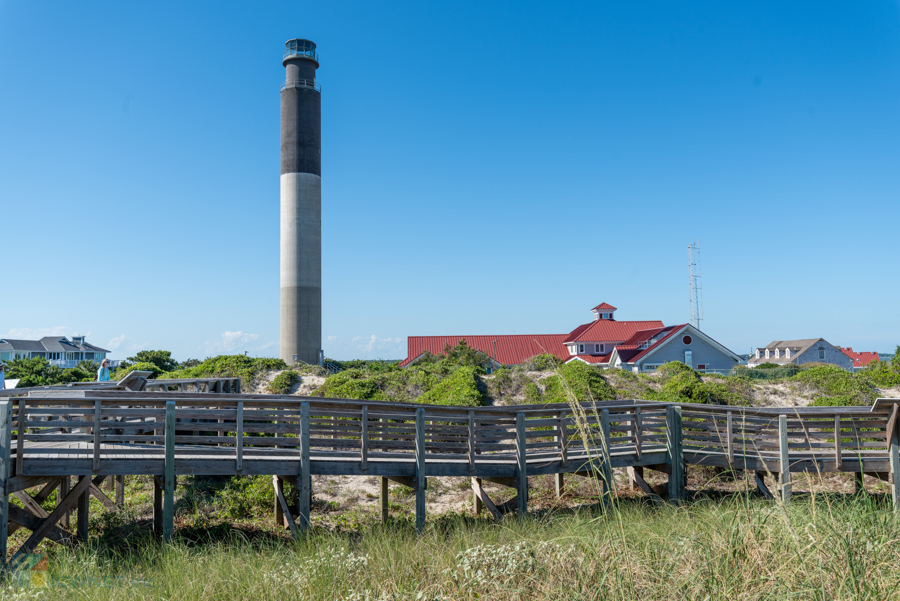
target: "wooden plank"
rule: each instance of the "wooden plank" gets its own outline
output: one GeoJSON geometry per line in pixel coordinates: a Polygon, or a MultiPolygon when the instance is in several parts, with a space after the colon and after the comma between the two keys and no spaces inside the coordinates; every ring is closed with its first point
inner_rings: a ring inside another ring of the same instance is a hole
{"type": "Polygon", "coordinates": [[[780,468],[779,475],[781,499],[784,504],[789,503],[791,495],[791,485],[789,455],[787,419],[786,414],[779,416],[779,436],[780,444],[779,467],[780,468]]]}
{"type": "Polygon", "coordinates": [[[124,475],[116,475],[115,478],[115,504],[120,508],[124,507],[124,499],[125,477],[124,475]]]}
{"type": "Polygon", "coordinates": [[[517,507],[517,512],[520,517],[524,517],[527,512],[528,491],[527,470],[527,458],[525,444],[525,414],[521,412],[516,414],[516,451],[517,469],[518,487],[517,496],[518,500],[517,507]]]}
{"type": "MultiPolygon", "coordinates": [[[[57,499],[63,499],[67,497],[70,491],[71,481],[71,477],[67,475],[61,478],[59,485],[59,490],[57,499]]],[[[65,528],[70,528],[70,512],[66,511],[62,516],[59,523],[65,528]]]]}
{"type": "MultiPolygon", "coordinates": [[[[68,496],[61,500],[47,518],[43,519],[38,527],[32,531],[31,535],[19,549],[13,558],[14,561],[18,556],[32,552],[37,545],[44,539],[66,511],[71,510],[77,503],[81,505],[83,501],[82,497],[86,497],[91,480],[89,476],[82,476],[76,486],[72,488],[68,496]]],[[[79,511],[79,517],[84,514],[84,520],[79,520],[78,535],[86,535],[87,511],[79,511]]]]}
{"type": "Polygon", "coordinates": [[[764,498],[769,499],[774,498],[772,494],[769,490],[765,483],[764,473],[759,470],[755,470],[755,479],[757,490],[764,498]]]}
{"type": "Polygon", "coordinates": [[[38,502],[25,491],[18,491],[13,494],[25,505],[25,508],[34,515],[42,519],[48,517],[49,515],[38,502]]]}
{"type": "Polygon", "coordinates": [[[94,404],[93,427],[93,469],[94,473],[98,472],[100,468],[101,428],[101,400],[96,400],[94,404]]]}
{"type": "Polygon", "coordinates": [[[103,504],[105,508],[111,511],[115,511],[118,510],[118,506],[114,503],[108,497],[97,485],[92,483],[90,486],[90,494],[96,498],[103,504]]]}
{"type": "Polygon", "coordinates": [[[170,541],[174,533],[174,500],[175,478],[175,418],[176,404],[174,400],[166,401],[165,428],[165,456],[163,489],[164,497],[163,501],[162,536],[164,542],[170,541]]]}
{"type": "MultiPolygon", "coordinates": [[[[276,502],[280,508],[280,520],[282,524],[290,529],[292,536],[295,540],[299,540],[299,533],[293,517],[291,514],[290,509],[283,492],[283,480],[277,476],[273,476],[273,485],[275,490],[276,502]]],[[[280,521],[276,518],[276,522],[280,521]]]]}
{"type": "Polygon", "coordinates": [[[380,477],[380,506],[382,523],[387,523],[389,519],[389,483],[388,479],[384,477],[380,477]]]}
{"type": "Polygon", "coordinates": [[[299,493],[298,510],[299,527],[305,530],[310,527],[311,483],[311,471],[309,425],[309,413],[310,407],[309,403],[302,403],[301,408],[300,449],[300,474],[298,480],[298,489],[299,493]]]}
{"type": "MultiPolygon", "coordinates": [[[[40,518],[14,505],[10,505],[9,519],[10,519],[9,529],[11,532],[23,527],[33,531],[41,526],[43,520],[40,518]]],[[[74,535],[63,530],[56,526],[52,526],[47,530],[45,538],[57,543],[70,545],[74,543],[76,540],[74,535]]],[[[0,538],[4,533],[0,532],[0,538]]],[[[5,556],[0,559],[5,560],[5,556]]]]}
{"type": "Polygon", "coordinates": [[[560,472],[554,474],[554,485],[555,493],[557,498],[561,498],[563,496],[565,488],[564,483],[564,473],[560,472]]]}
{"type": "Polygon", "coordinates": [[[683,495],[684,469],[684,463],[682,443],[682,418],[681,407],[671,405],[667,406],[666,425],[667,462],[671,468],[669,479],[669,500],[673,503],[679,503],[683,495]]]}
{"type": "Polygon", "coordinates": [[[0,405],[0,576],[5,571],[8,546],[8,540],[10,521],[10,507],[8,495],[8,483],[11,477],[11,466],[12,442],[11,436],[12,428],[12,402],[8,400],[1,400],[0,405]]]}
{"type": "Polygon", "coordinates": [[[415,454],[416,468],[415,472],[416,484],[415,488],[416,502],[416,516],[415,520],[416,524],[416,529],[420,534],[424,531],[426,515],[425,484],[426,479],[425,472],[425,461],[426,457],[425,442],[425,415],[424,408],[419,408],[416,412],[416,441],[415,454]]]}
{"type": "Polygon", "coordinates": [[[76,531],[76,535],[79,540],[83,542],[87,542],[89,537],[89,510],[90,488],[93,484],[90,476],[79,476],[79,484],[82,480],[87,481],[88,485],[77,497],[77,502],[76,531]]]}
{"type": "Polygon", "coordinates": [[[483,505],[491,514],[495,520],[499,522],[502,518],[502,514],[489,497],[481,484],[481,480],[477,478],[472,478],[471,481],[474,496],[478,499],[478,504],[483,505]]]}
{"type": "Polygon", "coordinates": [[[643,476],[643,467],[638,467],[628,466],[627,471],[633,483],[634,483],[651,499],[656,502],[662,502],[662,499],[645,480],[643,476]]]}

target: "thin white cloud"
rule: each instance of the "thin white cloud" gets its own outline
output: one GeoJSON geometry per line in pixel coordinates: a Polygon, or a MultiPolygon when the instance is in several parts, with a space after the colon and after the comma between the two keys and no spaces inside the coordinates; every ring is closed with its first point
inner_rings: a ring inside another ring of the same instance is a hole
{"type": "Polygon", "coordinates": [[[256,348],[253,344],[260,336],[256,334],[250,333],[225,331],[218,340],[206,341],[205,345],[207,354],[224,353],[232,352],[236,350],[251,350],[256,348]]]}
{"type": "MultiPolygon", "coordinates": [[[[396,350],[400,342],[400,338],[392,338],[388,337],[384,338],[380,338],[373,334],[370,336],[365,345],[358,345],[358,348],[365,353],[371,353],[375,351],[390,350],[396,350]]],[[[357,337],[353,340],[362,340],[362,337],[357,337]]]]}
{"type": "Polygon", "coordinates": [[[337,340],[339,338],[336,336],[328,336],[327,339],[330,342],[337,340]]]}
{"type": "MultiPolygon", "coordinates": [[[[65,336],[70,337],[74,335],[80,335],[76,329],[68,326],[54,326],[56,327],[34,328],[14,328],[9,331],[6,337],[14,339],[36,340],[46,336],[65,336]]],[[[84,335],[89,336],[90,332],[84,335]]]]}
{"type": "Polygon", "coordinates": [[[110,340],[107,345],[110,350],[115,350],[121,347],[125,342],[128,338],[123,334],[110,340]]]}

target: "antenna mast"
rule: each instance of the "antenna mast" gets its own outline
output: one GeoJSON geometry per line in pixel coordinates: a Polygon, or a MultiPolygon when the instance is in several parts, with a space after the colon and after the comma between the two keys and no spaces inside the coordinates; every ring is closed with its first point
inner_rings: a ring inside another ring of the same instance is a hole
{"type": "Polygon", "coordinates": [[[701,273],[700,269],[699,242],[695,241],[694,243],[688,245],[689,267],[689,287],[690,309],[690,324],[699,330],[700,322],[703,318],[702,291],[702,286],[700,282],[701,273]]]}

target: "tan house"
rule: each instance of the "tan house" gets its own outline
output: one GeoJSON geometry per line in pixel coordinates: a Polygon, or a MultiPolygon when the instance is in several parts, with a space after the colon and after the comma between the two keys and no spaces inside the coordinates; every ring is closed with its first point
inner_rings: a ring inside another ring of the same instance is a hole
{"type": "Polygon", "coordinates": [[[821,338],[811,339],[773,341],[765,347],[757,348],[748,361],[747,366],[751,368],[766,363],[771,363],[785,366],[816,362],[833,364],[849,370],[853,367],[853,360],[840,349],[821,338]]]}

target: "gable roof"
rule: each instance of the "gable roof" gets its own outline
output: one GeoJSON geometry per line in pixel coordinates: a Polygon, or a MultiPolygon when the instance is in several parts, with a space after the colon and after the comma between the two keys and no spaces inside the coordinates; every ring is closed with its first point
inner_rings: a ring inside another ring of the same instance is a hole
{"type": "Polygon", "coordinates": [[[583,354],[571,356],[562,363],[569,363],[575,360],[580,360],[589,364],[605,364],[609,363],[612,352],[601,355],[591,355],[583,354]]]}
{"type": "Polygon", "coordinates": [[[605,302],[604,302],[592,309],[592,311],[599,311],[603,310],[608,311],[613,311],[617,310],[617,308],[605,302]]]}
{"type": "Polygon", "coordinates": [[[859,352],[853,351],[852,347],[840,347],[841,351],[853,360],[853,367],[864,367],[874,361],[880,361],[879,353],[875,352],[859,352]]]}
{"type": "Polygon", "coordinates": [[[566,336],[564,343],[581,342],[616,342],[625,341],[632,337],[636,332],[653,328],[664,328],[663,322],[658,320],[646,321],[621,321],[600,319],[581,325],[566,336]]]}
{"type": "Polygon", "coordinates": [[[631,338],[616,346],[616,350],[622,363],[632,363],[640,359],[654,349],[676,334],[687,326],[687,324],[654,328],[636,332],[631,338]],[[650,345],[646,348],[641,348],[641,344],[656,338],[656,342],[650,345]]]}
{"type": "Polygon", "coordinates": [[[88,343],[80,344],[70,340],[63,336],[47,336],[37,340],[17,340],[6,338],[0,340],[0,350],[7,351],[38,352],[99,352],[108,353],[109,351],[88,343]]]}
{"type": "Polygon", "coordinates": [[[552,335],[468,335],[446,336],[408,336],[408,357],[398,364],[402,367],[408,365],[423,355],[426,350],[434,355],[441,355],[448,344],[454,348],[463,338],[469,347],[478,350],[503,365],[520,365],[528,359],[539,354],[549,353],[560,359],[568,358],[569,352],[563,344],[564,334],[552,335]]]}
{"type": "Polygon", "coordinates": [[[776,348],[780,350],[787,348],[791,348],[791,358],[785,357],[784,354],[776,358],[771,354],[767,359],[762,352],[759,359],[751,357],[750,361],[755,364],[764,359],[766,363],[783,364],[794,363],[796,357],[805,352],[810,348],[820,342],[828,345],[833,346],[822,338],[806,339],[775,341],[766,346],[759,349],[761,351],[767,350],[772,351],[776,348]]]}

